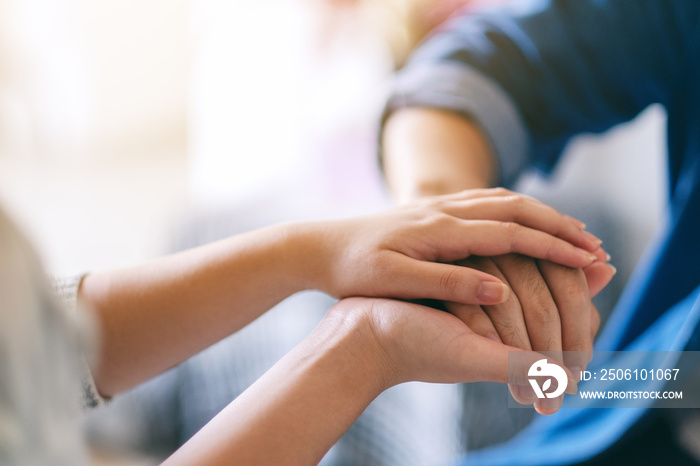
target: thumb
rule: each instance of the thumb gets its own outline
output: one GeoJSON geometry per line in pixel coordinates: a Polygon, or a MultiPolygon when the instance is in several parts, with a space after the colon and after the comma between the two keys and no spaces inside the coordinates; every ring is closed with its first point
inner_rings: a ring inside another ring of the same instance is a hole
{"type": "Polygon", "coordinates": [[[492,275],[470,268],[456,265],[419,261],[408,259],[406,265],[400,268],[401,271],[394,282],[401,288],[396,292],[407,299],[418,299],[427,298],[466,304],[491,305],[503,302],[509,297],[510,289],[501,281],[492,275]]]}
{"type": "Polygon", "coordinates": [[[475,335],[464,349],[465,355],[463,359],[466,366],[464,370],[470,374],[469,381],[486,381],[529,386],[530,372],[532,366],[537,362],[545,359],[550,363],[556,364],[564,373],[568,382],[565,393],[573,393],[577,384],[569,369],[558,361],[546,355],[547,352],[541,353],[509,346],[480,336],[475,335]]]}
{"type": "Polygon", "coordinates": [[[557,411],[561,406],[563,394],[554,399],[540,400],[534,392],[531,382],[533,368],[542,363],[546,365],[556,365],[559,371],[567,380],[560,380],[557,376],[557,386],[561,383],[565,383],[564,393],[572,395],[578,392],[576,380],[566,366],[540,353],[529,351],[507,346],[482,337],[477,337],[472,340],[471,347],[467,349],[468,367],[464,369],[472,374],[472,381],[487,381],[508,383],[514,400],[522,404],[534,404],[537,411],[541,414],[551,414],[557,411]]]}

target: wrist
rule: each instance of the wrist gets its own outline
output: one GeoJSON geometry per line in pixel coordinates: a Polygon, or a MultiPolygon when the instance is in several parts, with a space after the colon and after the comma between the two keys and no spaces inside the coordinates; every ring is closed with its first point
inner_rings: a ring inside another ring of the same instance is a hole
{"type": "Polygon", "coordinates": [[[285,233],[285,243],[284,248],[289,256],[291,267],[290,273],[297,278],[300,290],[318,290],[338,298],[333,282],[334,278],[332,264],[339,261],[335,256],[337,252],[343,249],[340,243],[340,238],[335,238],[334,231],[339,230],[333,227],[335,222],[299,222],[284,225],[285,233]]]}
{"type": "Polygon", "coordinates": [[[314,332],[313,341],[321,347],[315,349],[331,355],[335,353],[342,359],[341,365],[351,380],[362,381],[362,385],[375,397],[385,390],[404,381],[397,369],[398,365],[392,354],[390,341],[383,341],[372,320],[372,300],[361,298],[349,298],[339,302],[332,307],[314,332]]]}

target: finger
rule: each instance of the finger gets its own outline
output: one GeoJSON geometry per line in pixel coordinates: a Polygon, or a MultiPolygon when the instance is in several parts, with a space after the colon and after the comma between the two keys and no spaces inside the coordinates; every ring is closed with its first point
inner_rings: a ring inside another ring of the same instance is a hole
{"type": "MultiPolygon", "coordinates": [[[[512,292],[506,301],[501,304],[477,307],[482,313],[475,317],[480,320],[487,316],[488,323],[480,322],[485,332],[488,326],[495,329],[499,335],[499,339],[507,345],[531,351],[531,347],[521,308],[516,295],[512,292]]],[[[508,282],[491,258],[475,257],[459,262],[459,264],[469,266],[489,273],[499,278],[505,283],[508,282]]],[[[536,395],[530,385],[521,385],[510,383],[508,387],[513,398],[519,403],[525,405],[533,404],[537,399],[536,395]]],[[[475,330],[470,326],[474,332],[483,336],[489,336],[475,330]]],[[[471,312],[476,314],[476,310],[471,312]]]]}
{"type": "MultiPolygon", "coordinates": [[[[500,341],[508,345],[531,351],[531,347],[521,307],[517,295],[511,293],[505,301],[499,304],[482,306],[483,310],[495,329],[499,336],[500,341]]],[[[492,258],[475,256],[464,261],[460,261],[458,264],[468,266],[480,270],[500,279],[504,283],[508,286],[508,281],[495,263],[492,258]]]]}
{"type": "Polygon", "coordinates": [[[494,258],[496,264],[508,281],[514,293],[520,302],[531,346],[534,351],[548,351],[559,355],[562,350],[562,341],[561,322],[558,310],[547,284],[534,260],[527,257],[516,255],[507,255],[494,258]]]}
{"type": "Polygon", "coordinates": [[[562,214],[553,208],[534,199],[514,194],[510,196],[487,197],[462,201],[445,202],[441,207],[441,211],[462,219],[485,219],[506,222],[513,222],[542,231],[563,239],[590,252],[597,251],[602,241],[590,233],[579,228],[569,217],[562,214]]]}
{"type": "Polygon", "coordinates": [[[597,261],[587,267],[583,267],[583,271],[585,275],[589,290],[590,296],[593,297],[597,295],[604,287],[608,285],[616,273],[617,271],[615,267],[610,264],[597,261]]]}
{"type": "Polygon", "coordinates": [[[597,334],[600,327],[601,320],[600,315],[595,305],[591,304],[591,338],[594,339],[597,334]]]}
{"type": "Polygon", "coordinates": [[[561,322],[562,342],[562,348],[564,352],[564,362],[575,376],[581,373],[586,367],[591,358],[593,343],[590,333],[591,323],[591,304],[587,281],[582,270],[565,267],[545,261],[538,261],[538,267],[546,283],[558,310],[561,322]]]}
{"type": "MultiPolygon", "coordinates": [[[[528,372],[535,362],[547,357],[537,352],[521,350],[478,335],[474,335],[460,348],[464,356],[459,359],[463,362],[463,370],[466,374],[465,381],[476,382],[485,381],[530,386],[528,372]],[[508,354],[515,352],[517,357],[508,354]]],[[[569,379],[573,380],[569,371],[564,367],[569,379]]]]}
{"type": "Polygon", "coordinates": [[[610,261],[610,256],[603,248],[599,248],[595,251],[593,251],[593,253],[597,258],[597,262],[605,263],[610,261]]]}
{"type": "MultiPolygon", "coordinates": [[[[489,381],[502,383],[507,382],[510,386],[522,389],[522,395],[514,399],[523,404],[531,404],[536,400],[540,401],[535,394],[530,383],[532,366],[543,359],[549,362],[556,362],[539,353],[521,350],[498,343],[475,334],[463,348],[465,357],[459,358],[464,361],[463,371],[465,375],[464,381],[489,381]]],[[[576,394],[578,390],[576,381],[566,367],[560,366],[564,371],[567,377],[565,393],[570,394],[576,394]]],[[[543,414],[550,414],[560,408],[561,400],[553,406],[541,405],[539,411],[543,414]]]]}
{"type": "Polygon", "coordinates": [[[525,405],[531,405],[535,403],[538,399],[538,398],[531,386],[528,384],[521,384],[509,383],[508,386],[510,393],[514,400],[520,404],[525,405]]]}
{"type": "MultiPolygon", "coordinates": [[[[563,370],[566,376],[566,386],[562,394],[552,398],[548,397],[553,393],[548,390],[544,392],[549,394],[539,398],[535,392],[532,383],[535,382],[541,391],[543,389],[542,382],[547,379],[541,380],[536,377],[532,377],[532,365],[528,362],[523,365],[518,356],[517,370],[522,373],[526,367],[528,370],[528,376],[527,383],[510,383],[509,388],[513,397],[518,403],[527,405],[530,404],[534,406],[538,413],[548,415],[552,414],[560,409],[562,405],[564,394],[574,395],[578,393],[577,379],[571,374],[567,368],[551,358],[545,358],[548,364],[554,363],[563,370]]],[[[512,367],[515,359],[511,356],[509,371],[509,380],[513,381],[517,378],[512,375],[512,367]]],[[[539,364],[543,360],[539,360],[533,364],[539,364]]],[[[535,355],[540,354],[533,352],[531,354],[535,355]]],[[[557,378],[557,387],[560,382],[557,378]]]]}
{"type": "Polygon", "coordinates": [[[444,304],[448,311],[466,324],[468,328],[478,335],[488,338],[494,341],[502,342],[493,324],[488,316],[480,306],[476,305],[470,305],[453,302],[449,302],[444,304]]]}
{"type": "Polygon", "coordinates": [[[493,188],[484,188],[470,189],[438,196],[436,196],[432,199],[446,201],[457,201],[475,199],[487,197],[507,197],[515,195],[520,195],[524,197],[529,197],[526,195],[517,193],[502,187],[497,187],[493,188]]]}
{"type": "MultiPolygon", "coordinates": [[[[495,187],[493,188],[485,188],[469,189],[453,193],[443,195],[435,196],[431,199],[438,201],[461,201],[486,198],[499,197],[512,197],[517,196],[537,202],[541,202],[533,197],[523,193],[519,193],[502,187],[495,187]]],[[[585,224],[572,217],[568,217],[572,223],[581,228],[585,228],[585,224]]]]}
{"type": "Polygon", "coordinates": [[[494,256],[512,253],[516,253],[547,260],[572,267],[585,267],[593,263],[597,259],[594,255],[587,251],[577,247],[566,241],[546,233],[511,222],[501,222],[485,220],[458,220],[445,223],[440,231],[446,238],[441,242],[439,251],[436,250],[437,259],[445,262],[459,260],[472,255],[485,256],[494,256]]]}
{"type": "Polygon", "coordinates": [[[567,218],[579,228],[582,230],[586,229],[586,224],[579,220],[573,217],[566,215],[567,218]]]}
{"type": "Polygon", "coordinates": [[[548,358],[540,360],[532,365],[527,366],[522,364],[522,353],[511,353],[509,371],[514,367],[521,372],[526,366],[529,385],[517,384],[509,385],[514,388],[513,392],[517,393],[526,403],[533,403],[538,413],[547,415],[555,413],[561,408],[564,394],[575,395],[578,391],[576,379],[566,367],[556,360],[548,358]],[[552,389],[552,379],[557,380],[552,389]],[[534,394],[537,389],[537,395],[534,394]]]}
{"type": "MultiPolygon", "coordinates": [[[[512,292],[506,301],[496,305],[482,306],[489,319],[496,330],[501,340],[507,345],[526,350],[532,350],[530,343],[521,307],[516,295],[512,292]]],[[[508,387],[512,397],[517,402],[524,405],[530,405],[536,402],[538,398],[530,385],[521,385],[509,382],[508,387]]],[[[471,264],[471,266],[500,278],[504,283],[508,281],[491,258],[483,258],[479,257],[463,261],[471,264]]]]}
{"type": "MultiPolygon", "coordinates": [[[[445,212],[451,212],[450,203],[462,203],[461,211],[471,203],[464,204],[464,201],[474,201],[489,200],[501,203],[511,203],[516,215],[524,210],[517,204],[529,205],[547,210],[547,217],[565,221],[561,225],[566,230],[562,232],[562,237],[567,239],[569,234],[574,235],[571,239],[576,242],[582,241],[581,247],[594,252],[602,242],[598,237],[585,230],[586,224],[571,216],[561,214],[553,208],[530,196],[520,193],[516,193],[501,187],[485,189],[472,189],[450,194],[431,197],[424,201],[429,205],[436,207],[445,212]],[[575,226],[573,231],[571,225],[575,226]]],[[[463,218],[491,218],[495,212],[486,208],[482,216],[461,216],[458,211],[453,213],[463,218]]],[[[519,220],[512,220],[521,223],[519,220]]]]}
{"type": "Polygon", "coordinates": [[[563,396],[558,396],[560,397],[539,399],[534,403],[534,408],[539,414],[546,415],[550,415],[556,413],[561,407],[563,403],[563,396]]]}
{"type": "Polygon", "coordinates": [[[396,270],[390,283],[390,292],[393,296],[408,299],[422,299],[426,298],[466,304],[494,304],[504,301],[510,293],[510,289],[496,277],[474,269],[448,264],[418,261],[396,253],[398,257],[396,270]]]}

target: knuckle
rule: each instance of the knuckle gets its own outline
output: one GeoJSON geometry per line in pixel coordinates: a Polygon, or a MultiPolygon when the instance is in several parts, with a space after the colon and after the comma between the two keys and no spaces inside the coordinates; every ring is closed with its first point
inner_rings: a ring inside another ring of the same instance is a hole
{"type": "MultiPolygon", "coordinates": [[[[563,282],[561,289],[563,295],[563,299],[568,303],[576,303],[585,306],[590,306],[590,297],[587,283],[583,271],[580,269],[572,268],[556,264],[548,264],[557,274],[557,276],[561,278],[563,282]]],[[[588,307],[585,308],[587,312],[588,307]]]]}
{"type": "Polygon", "coordinates": [[[500,319],[495,319],[492,317],[493,324],[500,336],[504,344],[524,349],[530,349],[529,340],[526,329],[511,322],[505,322],[500,319]]]}
{"type": "Polygon", "coordinates": [[[541,301],[537,300],[531,305],[530,318],[537,325],[543,325],[541,326],[556,324],[560,323],[559,315],[553,307],[541,301]]]}
{"type": "Polygon", "coordinates": [[[440,290],[447,296],[454,296],[461,286],[461,281],[458,273],[454,270],[449,270],[440,275],[440,284],[439,282],[440,290]]]}
{"type": "Polygon", "coordinates": [[[508,202],[516,206],[521,207],[526,205],[529,201],[524,197],[516,193],[509,193],[505,198],[508,202]]]}
{"type": "Polygon", "coordinates": [[[444,201],[442,197],[431,197],[424,200],[424,206],[432,210],[441,210],[442,206],[444,205],[444,201]]]}
{"type": "Polygon", "coordinates": [[[441,212],[426,208],[418,213],[414,219],[413,227],[415,231],[428,230],[438,227],[444,226],[447,220],[447,215],[441,212]]]}
{"type": "Polygon", "coordinates": [[[511,221],[506,221],[508,222],[503,222],[502,221],[501,226],[508,238],[513,238],[517,235],[521,228],[521,226],[520,225],[516,223],[511,221]]]}
{"type": "Polygon", "coordinates": [[[505,188],[501,187],[497,187],[495,188],[491,188],[490,190],[493,195],[500,196],[505,196],[511,194],[513,194],[513,192],[505,188]]]}
{"type": "Polygon", "coordinates": [[[551,294],[549,287],[541,275],[533,270],[529,270],[525,275],[527,289],[529,293],[528,301],[530,318],[538,325],[550,325],[560,323],[559,313],[551,294]]]}
{"type": "Polygon", "coordinates": [[[530,292],[529,302],[530,316],[537,325],[548,325],[560,322],[559,313],[550,296],[549,291],[544,281],[539,277],[531,278],[528,282],[528,288],[530,292]]]}
{"type": "Polygon", "coordinates": [[[519,265],[522,271],[522,275],[526,283],[527,290],[531,296],[531,299],[539,302],[541,301],[545,301],[545,295],[549,296],[549,289],[543,277],[533,268],[529,268],[530,262],[527,258],[522,258],[526,260],[521,260],[519,265]]]}
{"type": "Polygon", "coordinates": [[[438,212],[432,216],[430,222],[431,226],[440,229],[447,229],[455,225],[456,219],[452,216],[448,214],[442,212],[438,212]]]}
{"type": "Polygon", "coordinates": [[[578,283],[570,283],[564,288],[565,298],[567,302],[578,303],[588,303],[590,300],[588,289],[586,285],[576,282],[578,283]]]}
{"type": "Polygon", "coordinates": [[[519,208],[523,209],[531,204],[531,200],[523,196],[517,194],[513,194],[511,198],[512,202],[519,208]]]}

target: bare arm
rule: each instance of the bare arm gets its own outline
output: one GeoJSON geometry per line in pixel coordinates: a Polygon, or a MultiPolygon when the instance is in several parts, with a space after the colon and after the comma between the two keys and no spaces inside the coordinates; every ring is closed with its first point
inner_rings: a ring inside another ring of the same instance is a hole
{"type": "Polygon", "coordinates": [[[473,255],[488,255],[518,252],[575,267],[590,265],[595,244],[568,218],[540,203],[504,190],[476,190],[361,218],[328,222],[312,222],[282,225],[244,234],[128,269],[87,275],[78,294],[97,314],[102,330],[102,344],[93,372],[98,389],[105,395],[114,395],[171,367],[246,325],[282,299],[303,289],[317,289],[339,298],[354,296],[395,297],[405,299],[431,298],[461,303],[496,304],[507,298],[509,290],[501,280],[487,273],[446,263],[473,255]]]}
{"type": "Polygon", "coordinates": [[[425,108],[409,108],[399,109],[391,115],[385,126],[382,139],[384,168],[388,183],[399,202],[404,203],[423,196],[446,194],[469,189],[492,187],[495,183],[497,164],[493,156],[487,140],[476,125],[467,119],[449,111],[425,108]]]}
{"type": "MultiPolygon", "coordinates": [[[[393,385],[412,380],[443,383],[486,381],[506,382],[509,378],[508,352],[517,350],[474,334],[451,314],[410,303],[379,299],[351,298],[334,306],[313,333],[211,421],[165,463],[170,466],[195,464],[204,465],[244,464],[249,465],[296,465],[317,464],[325,453],[378,394],[393,385]]],[[[521,371],[511,369],[510,381],[520,373],[523,385],[529,365],[544,356],[525,352],[521,371]]],[[[568,394],[576,393],[575,383],[569,374],[568,394]]]]}
{"type": "Polygon", "coordinates": [[[323,321],[313,334],[289,353],[249,388],[232,402],[165,463],[169,465],[224,465],[228,464],[265,465],[292,465],[317,464],[325,453],[352,424],[373,399],[388,385],[388,379],[382,371],[381,363],[383,355],[363,325],[332,318],[323,321]]]}
{"type": "Polygon", "coordinates": [[[301,282],[304,274],[297,272],[302,263],[292,253],[302,252],[286,236],[284,227],[276,227],[241,235],[188,251],[159,259],[136,267],[87,275],[81,285],[78,297],[97,313],[100,324],[100,353],[93,371],[96,384],[102,394],[112,396],[152,377],[241,328],[286,297],[304,288],[301,282]],[[256,293],[248,291],[254,286],[256,293]]]}
{"type": "MultiPolygon", "coordinates": [[[[605,251],[597,250],[599,260],[590,266],[579,269],[568,268],[518,255],[470,259],[460,263],[495,275],[502,279],[513,291],[504,303],[479,306],[448,303],[448,308],[478,333],[524,349],[560,351],[591,351],[593,338],[589,329],[596,326],[599,319],[590,299],[608,283],[614,274],[614,269],[605,264],[605,251]]],[[[390,115],[385,125],[382,142],[385,173],[390,187],[400,202],[405,202],[416,198],[493,185],[496,181],[497,162],[487,139],[476,124],[454,112],[418,107],[408,107],[397,110],[390,115]]],[[[588,360],[566,361],[575,370],[585,367],[588,360]]],[[[546,411],[556,410],[559,406],[547,406],[546,411]]],[[[546,400],[553,405],[561,400],[546,400]]]]}

